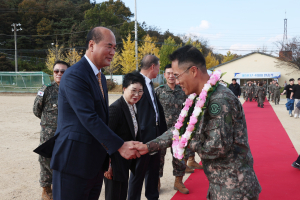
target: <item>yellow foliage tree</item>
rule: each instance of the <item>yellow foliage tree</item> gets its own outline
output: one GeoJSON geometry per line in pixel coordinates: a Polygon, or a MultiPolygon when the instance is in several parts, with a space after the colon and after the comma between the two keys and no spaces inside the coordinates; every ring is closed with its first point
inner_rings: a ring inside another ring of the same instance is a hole
{"type": "Polygon", "coordinates": [[[148,35],[146,35],[144,39],[143,44],[142,46],[138,48],[139,53],[138,55],[139,59],[139,63],[143,58],[144,56],[148,54],[157,56],[159,59],[159,48],[157,48],[155,44],[157,41],[157,40],[153,38],[148,35]]]}
{"type": "Polygon", "coordinates": [[[112,74],[117,71],[120,68],[121,64],[120,66],[121,60],[121,54],[119,52],[115,52],[115,54],[112,61],[111,62],[110,66],[105,67],[105,71],[106,71],[110,73],[111,79],[112,81],[112,74]]]}
{"type": "Polygon", "coordinates": [[[60,45],[56,44],[55,47],[49,48],[47,54],[46,60],[46,64],[47,68],[51,71],[53,71],[53,67],[54,63],[58,60],[65,60],[65,58],[63,54],[63,48],[65,47],[61,46],[58,46],[60,45]]]}
{"type": "Polygon", "coordinates": [[[74,49],[76,48],[73,48],[69,50],[66,54],[66,56],[64,60],[71,66],[78,62],[81,58],[80,54],[74,49]]]}
{"type": "Polygon", "coordinates": [[[122,65],[122,72],[125,74],[129,73],[135,70],[136,68],[136,64],[135,49],[135,45],[134,41],[131,41],[131,35],[129,34],[126,41],[123,39],[122,38],[123,44],[123,49],[122,53],[120,57],[120,65],[122,65]]]}
{"type": "Polygon", "coordinates": [[[229,50],[226,55],[226,57],[225,55],[222,61],[222,63],[224,63],[234,59],[235,57],[236,59],[236,55],[231,53],[229,50]]]}
{"type": "Polygon", "coordinates": [[[186,43],[185,45],[191,45],[195,47],[201,52],[202,52],[202,47],[200,42],[198,41],[192,41],[192,40],[190,37],[189,39],[186,43]]]}
{"type": "Polygon", "coordinates": [[[206,68],[208,69],[215,66],[219,65],[219,61],[213,56],[211,52],[208,52],[210,53],[206,56],[205,61],[206,59],[206,68]]]}

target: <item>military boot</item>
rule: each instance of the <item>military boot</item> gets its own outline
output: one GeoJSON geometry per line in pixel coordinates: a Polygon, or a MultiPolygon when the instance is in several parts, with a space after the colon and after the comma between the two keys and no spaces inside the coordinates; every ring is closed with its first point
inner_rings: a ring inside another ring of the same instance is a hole
{"type": "Polygon", "coordinates": [[[45,200],[53,200],[53,198],[51,186],[45,186],[47,187],[43,187],[42,198],[40,199],[45,200]]]}
{"type": "Polygon", "coordinates": [[[187,159],[184,159],[186,167],[185,172],[186,173],[194,173],[194,169],[193,169],[188,166],[187,165],[187,159]]]}
{"type": "Polygon", "coordinates": [[[199,163],[195,162],[195,156],[190,156],[188,159],[187,166],[188,166],[193,169],[203,169],[203,166],[198,164],[199,163]]]}
{"type": "Polygon", "coordinates": [[[264,108],[264,104],[263,105],[262,103],[261,108],[264,108]]]}
{"type": "Polygon", "coordinates": [[[189,191],[185,186],[182,181],[183,177],[184,176],[177,176],[175,177],[174,190],[178,190],[180,193],[185,194],[189,194],[189,191]]]}

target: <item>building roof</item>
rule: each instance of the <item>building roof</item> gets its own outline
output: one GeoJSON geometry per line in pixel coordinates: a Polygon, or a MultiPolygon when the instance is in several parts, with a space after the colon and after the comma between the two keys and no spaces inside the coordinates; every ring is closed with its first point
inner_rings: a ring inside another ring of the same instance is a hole
{"type": "Polygon", "coordinates": [[[260,52],[254,52],[247,54],[243,56],[237,58],[224,63],[218,65],[210,68],[208,69],[212,71],[219,67],[223,65],[225,65],[229,63],[233,62],[246,57],[257,53],[263,55],[275,58],[279,58],[278,57],[272,56],[272,55],[260,52]]]}

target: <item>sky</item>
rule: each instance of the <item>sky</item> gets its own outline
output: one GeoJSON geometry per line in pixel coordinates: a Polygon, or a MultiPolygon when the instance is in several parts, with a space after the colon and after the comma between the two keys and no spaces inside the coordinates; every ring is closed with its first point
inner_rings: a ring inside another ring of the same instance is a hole
{"type": "MultiPolygon", "coordinates": [[[[159,28],[162,33],[168,30],[176,35],[191,35],[204,38],[208,41],[209,46],[213,48],[215,53],[220,53],[225,54],[229,50],[240,55],[243,55],[259,49],[266,49],[268,53],[277,54],[278,49],[275,44],[276,41],[282,40],[284,31],[284,19],[287,18],[287,33],[288,39],[300,35],[300,0],[286,0],[284,1],[274,0],[211,0],[207,1],[199,0],[137,0],[137,19],[140,23],[145,22],[149,26],[155,26],[159,28]]],[[[135,10],[135,0],[122,0],[130,9],[133,14],[135,10]]],[[[97,4],[104,1],[96,0],[97,4]]]]}

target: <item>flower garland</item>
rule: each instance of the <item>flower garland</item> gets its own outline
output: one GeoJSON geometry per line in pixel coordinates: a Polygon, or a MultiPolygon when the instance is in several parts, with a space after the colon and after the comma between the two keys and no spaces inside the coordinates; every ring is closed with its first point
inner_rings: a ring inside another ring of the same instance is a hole
{"type": "Polygon", "coordinates": [[[172,143],[173,155],[175,158],[182,159],[184,156],[185,151],[191,139],[194,135],[199,123],[202,115],[205,108],[207,99],[209,99],[211,95],[217,87],[220,79],[223,75],[220,70],[218,70],[213,72],[210,76],[210,78],[204,86],[198,98],[195,93],[189,95],[184,104],[183,103],[184,107],[181,112],[178,119],[173,132],[173,141],[172,143]]]}

